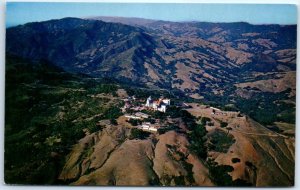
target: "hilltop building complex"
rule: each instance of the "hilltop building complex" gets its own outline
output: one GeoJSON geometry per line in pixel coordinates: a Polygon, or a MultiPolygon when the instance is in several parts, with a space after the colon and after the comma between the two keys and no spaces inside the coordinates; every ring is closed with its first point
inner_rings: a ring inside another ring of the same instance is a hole
{"type": "Polygon", "coordinates": [[[152,100],[151,96],[147,98],[145,106],[149,108],[151,108],[156,111],[165,112],[166,112],[167,108],[170,104],[170,99],[160,98],[160,99],[155,101],[153,100],[152,100]]]}

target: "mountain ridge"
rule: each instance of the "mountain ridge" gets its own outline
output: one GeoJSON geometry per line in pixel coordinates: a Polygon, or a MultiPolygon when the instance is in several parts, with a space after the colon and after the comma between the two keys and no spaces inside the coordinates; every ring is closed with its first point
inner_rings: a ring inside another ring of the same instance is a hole
{"type": "Polygon", "coordinates": [[[136,27],[131,19],[131,25],[75,18],[66,18],[27,24],[7,29],[6,50],[5,179],[6,183],[36,184],[105,185],[217,186],[294,186],[295,150],[296,75],[296,26],[258,26],[245,23],[182,23],[161,21],[140,23],[136,27]],[[146,109],[141,111],[149,117],[143,121],[155,124],[158,132],[141,131],[142,121],[130,121],[126,117],[142,107],[149,96],[171,98],[171,104],[164,113],[146,109]]]}
{"type": "MultiPolygon", "coordinates": [[[[265,98],[264,91],[251,89],[252,83],[249,87],[238,85],[260,80],[260,83],[270,80],[275,76],[282,79],[283,83],[280,93],[291,88],[291,97],[295,92],[295,83],[284,79],[285,75],[291,75],[296,69],[296,25],[281,26],[277,25],[252,25],[244,22],[230,23],[212,23],[204,22],[183,23],[164,21],[149,21],[142,23],[137,27],[133,26],[135,19],[122,18],[123,21],[131,22],[132,25],[94,20],[74,18],[64,18],[44,22],[32,23],[7,29],[6,53],[30,59],[45,59],[70,72],[77,72],[97,77],[109,77],[129,83],[180,91],[193,98],[209,100],[211,96],[217,98],[223,97],[221,104],[226,105],[233,101],[235,97],[253,97],[255,91],[265,98]]],[[[287,94],[285,98],[291,100],[287,94]]],[[[279,91],[274,91],[275,95],[279,91]]]]}

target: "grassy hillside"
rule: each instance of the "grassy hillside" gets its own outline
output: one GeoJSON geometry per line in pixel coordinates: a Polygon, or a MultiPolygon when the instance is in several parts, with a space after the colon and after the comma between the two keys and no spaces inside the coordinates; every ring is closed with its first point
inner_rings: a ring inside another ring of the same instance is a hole
{"type": "Polygon", "coordinates": [[[6,74],[5,135],[5,182],[16,184],[45,184],[60,183],[56,180],[64,161],[64,156],[69,152],[72,147],[80,138],[84,137],[86,132],[92,132],[102,129],[95,123],[100,119],[113,119],[119,115],[120,111],[118,107],[120,104],[119,100],[114,98],[116,95],[117,86],[113,84],[109,84],[82,76],[78,76],[66,73],[44,62],[32,63],[17,58],[7,57],[6,74]],[[101,96],[93,96],[93,95],[101,94],[101,96]]]}

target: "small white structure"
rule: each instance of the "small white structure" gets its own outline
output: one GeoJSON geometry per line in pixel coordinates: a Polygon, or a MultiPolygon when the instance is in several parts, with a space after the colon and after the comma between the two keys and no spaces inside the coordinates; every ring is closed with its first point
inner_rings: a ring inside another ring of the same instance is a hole
{"type": "Polygon", "coordinates": [[[137,100],[136,99],[135,95],[133,95],[132,98],[133,101],[137,100]]]}
{"type": "Polygon", "coordinates": [[[166,110],[166,105],[162,105],[156,109],[159,110],[157,111],[164,112],[165,114],[166,110]]]}
{"type": "Polygon", "coordinates": [[[184,102],[183,101],[183,106],[188,107],[190,106],[184,102]]]}
{"type": "Polygon", "coordinates": [[[217,111],[222,111],[219,109],[214,107],[210,107],[210,109],[213,109],[217,111]]]}
{"type": "Polygon", "coordinates": [[[157,128],[153,127],[149,127],[149,131],[153,131],[156,132],[157,130],[157,128]]]}
{"type": "Polygon", "coordinates": [[[141,129],[144,130],[155,132],[157,131],[157,128],[156,127],[151,125],[151,123],[147,122],[143,123],[142,122],[141,129]]]}
{"type": "Polygon", "coordinates": [[[166,105],[170,105],[171,101],[170,103],[170,99],[162,99],[162,102],[166,105]]]}
{"type": "Polygon", "coordinates": [[[146,124],[142,124],[141,127],[143,130],[149,130],[150,126],[151,125],[146,124]]]}
{"type": "Polygon", "coordinates": [[[148,107],[152,107],[153,101],[151,97],[152,96],[149,96],[146,101],[146,102],[145,106],[148,107]]]}
{"type": "Polygon", "coordinates": [[[127,118],[136,119],[140,119],[142,118],[138,116],[125,114],[126,119],[127,118]]]}
{"type": "Polygon", "coordinates": [[[138,112],[134,115],[142,118],[149,118],[149,115],[141,112],[138,112]]]}

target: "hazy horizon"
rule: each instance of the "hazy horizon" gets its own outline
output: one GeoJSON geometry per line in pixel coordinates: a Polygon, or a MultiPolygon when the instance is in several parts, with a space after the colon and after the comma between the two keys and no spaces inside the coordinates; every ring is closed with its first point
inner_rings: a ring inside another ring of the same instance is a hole
{"type": "Polygon", "coordinates": [[[246,22],[252,24],[277,24],[284,25],[297,24],[297,8],[295,5],[283,4],[199,4],[152,3],[53,3],[45,2],[41,3],[25,2],[8,2],[7,5],[6,27],[10,27],[31,22],[36,22],[54,19],[59,19],[67,17],[85,18],[92,17],[114,17],[137,18],[168,21],[181,22],[212,22],[219,23],[246,22]]]}
{"type": "Polygon", "coordinates": [[[110,16],[94,15],[96,16],[80,17],[75,17],[69,16],[71,17],[65,17],[52,19],[40,21],[35,21],[23,23],[21,24],[7,23],[6,28],[12,27],[29,23],[38,22],[43,22],[51,20],[57,20],[67,18],[72,18],[87,19],[91,19],[99,17],[106,18],[104,17],[111,18],[116,18],[133,19],[140,19],[151,20],[158,21],[175,22],[201,22],[206,23],[204,22],[213,23],[237,23],[242,22],[254,25],[295,25],[298,23],[292,24],[285,24],[263,23],[255,24],[257,23],[252,23],[245,21],[240,20],[242,21],[222,22],[216,22],[218,21],[213,22],[197,20],[191,20],[177,21],[173,21],[158,19],[153,19],[138,17],[130,17],[114,16],[110,16]]]}

